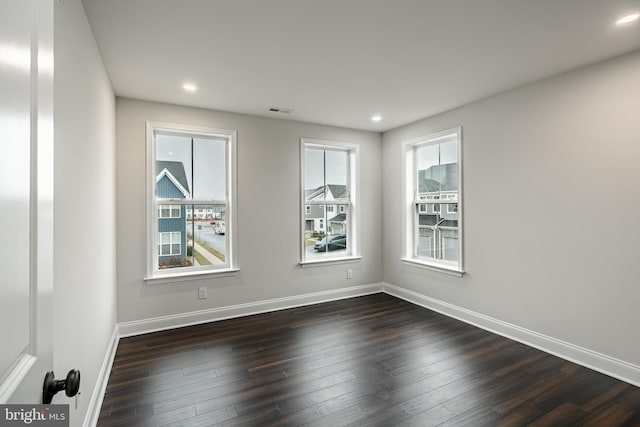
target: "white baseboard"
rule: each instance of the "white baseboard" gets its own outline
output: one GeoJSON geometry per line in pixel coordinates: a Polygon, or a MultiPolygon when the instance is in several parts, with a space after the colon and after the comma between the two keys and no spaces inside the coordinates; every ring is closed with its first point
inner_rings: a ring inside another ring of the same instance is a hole
{"type": "Polygon", "coordinates": [[[180,314],[153,318],[136,321],[124,322],[118,325],[120,337],[127,337],[146,333],[223,320],[308,305],[383,292],[383,285],[379,283],[307,294],[223,307],[180,314]]]}
{"type": "Polygon", "coordinates": [[[505,322],[405,289],[389,284],[384,282],[383,287],[384,292],[390,295],[429,309],[527,345],[610,376],[640,387],[640,367],[597,352],[505,322]]]}
{"type": "Polygon", "coordinates": [[[118,326],[115,325],[101,368],[99,372],[98,376],[84,420],[83,427],[95,427],[98,421],[106,389],[110,375],[117,348],[119,340],[118,330],[118,326]]]}
{"type": "Polygon", "coordinates": [[[18,388],[22,381],[27,375],[37,360],[36,357],[28,354],[22,354],[11,364],[7,374],[3,377],[0,377],[0,404],[6,404],[17,388],[18,388]]]}

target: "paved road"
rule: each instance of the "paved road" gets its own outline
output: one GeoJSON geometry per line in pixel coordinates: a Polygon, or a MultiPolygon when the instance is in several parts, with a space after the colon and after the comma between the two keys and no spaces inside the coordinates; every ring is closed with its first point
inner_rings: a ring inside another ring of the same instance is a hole
{"type": "MultiPolygon", "coordinates": [[[[215,234],[213,227],[210,223],[210,221],[196,221],[195,224],[195,234],[196,240],[200,240],[213,248],[226,255],[226,242],[225,235],[219,235],[215,234]],[[198,229],[200,225],[201,229],[198,229]]],[[[191,226],[191,222],[187,222],[187,226],[190,230],[191,226]]]]}

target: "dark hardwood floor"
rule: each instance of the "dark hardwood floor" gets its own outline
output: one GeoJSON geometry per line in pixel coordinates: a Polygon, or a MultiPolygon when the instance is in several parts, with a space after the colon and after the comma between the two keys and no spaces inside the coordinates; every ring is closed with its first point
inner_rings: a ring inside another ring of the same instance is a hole
{"type": "Polygon", "coordinates": [[[121,339],[118,348],[99,420],[98,426],[293,426],[297,425],[416,426],[499,426],[640,426],[640,388],[628,384],[537,350],[384,294],[367,296],[121,339]]]}

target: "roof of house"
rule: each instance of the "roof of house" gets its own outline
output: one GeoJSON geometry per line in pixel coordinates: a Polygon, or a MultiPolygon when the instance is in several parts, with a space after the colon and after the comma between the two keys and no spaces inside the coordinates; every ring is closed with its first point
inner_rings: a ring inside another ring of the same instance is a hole
{"type": "Polygon", "coordinates": [[[420,214],[419,217],[419,225],[424,226],[434,226],[438,223],[439,219],[439,215],[425,214],[420,214]]]}
{"type": "Polygon", "coordinates": [[[157,177],[166,169],[168,173],[172,175],[175,180],[182,185],[189,193],[189,186],[183,163],[175,161],[156,161],[156,165],[157,177]]]}
{"type": "Polygon", "coordinates": [[[444,219],[438,224],[441,227],[448,227],[457,228],[458,226],[458,220],[444,219]]]}
{"type": "Polygon", "coordinates": [[[430,168],[418,171],[418,189],[419,193],[425,193],[443,191],[458,191],[458,167],[457,163],[448,163],[450,164],[435,165],[430,167],[430,168]]]}
{"type": "Polygon", "coordinates": [[[346,213],[341,213],[330,219],[329,218],[329,222],[345,222],[346,220],[346,213]]]}
{"type": "Polygon", "coordinates": [[[347,190],[346,185],[342,185],[330,184],[326,186],[329,188],[329,189],[334,199],[339,199],[346,198],[347,196],[347,190]]]}
{"type": "Polygon", "coordinates": [[[316,188],[310,189],[305,189],[305,194],[306,200],[316,200],[320,198],[321,201],[324,195],[326,200],[341,199],[348,198],[347,189],[346,185],[330,184],[324,186],[320,186],[316,188]],[[330,194],[329,195],[325,195],[327,188],[330,194]]]}
{"type": "Polygon", "coordinates": [[[419,214],[419,226],[428,226],[449,227],[454,228],[458,227],[458,220],[446,219],[439,219],[439,215],[429,214],[419,214]]]}
{"type": "Polygon", "coordinates": [[[324,186],[320,186],[312,189],[306,189],[305,192],[305,196],[307,200],[313,199],[324,192],[322,191],[324,187],[324,186]]]}

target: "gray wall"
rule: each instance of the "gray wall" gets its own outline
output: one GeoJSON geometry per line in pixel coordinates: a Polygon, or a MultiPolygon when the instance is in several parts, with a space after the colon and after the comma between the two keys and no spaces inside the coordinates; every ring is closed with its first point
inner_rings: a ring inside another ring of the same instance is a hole
{"type": "MultiPolygon", "coordinates": [[[[57,376],[63,378],[71,368],[80,369],[82,377],[78,409],[71,403],[71,426],[82,425],[116,322],[115,299],[115,98],[82,6],[79,0],[67,0],[63,3],[55,1],[55,16],[54,145],[54,294],[53,298],[54,370],[57,376]]],[[[74,402],[60,393],[53,403],[70,403],[74,402]]]]}
{"type": "Polygon", "coordinates": [[[297,295],[379,282],[382,276],[380,237],[381,214],[380,169],[381,139],[379,134],[318,125],[118,98],[116,103],[117,119],[117,241],[118,322],[123,322],[297,295]],[[240,273],[234,276],[164,284],[147,285],[143,280],[146,272],[145,151],[145,124],[146,120],[238,130],[238,240],[237,251],[240,273]],[[300,137],[360,144],[360,174],[361,244],[363,259],[353,264],[300,268],[300,137]],[[197,287],[208,287],[208,300],[197,300],[197,287]],[[346,269],[353,268],[353,279],[346,280],[346,269]]]}
{"type": "Polygon", "coordinates": [[[640,202],[638,187],[640,179],[640,52],[630,54],[508,92],[383,134],[383,275],[386,282],[640,366],[640,341],[636,339],[640,296],[639,278],[634,269],[640,254],[640,202]],[[402,229],[401,188],[402,141],[457,126],[463,126],[465,252],[466,276],[459,278],[404,265],[400,262],[402,229]]]}

